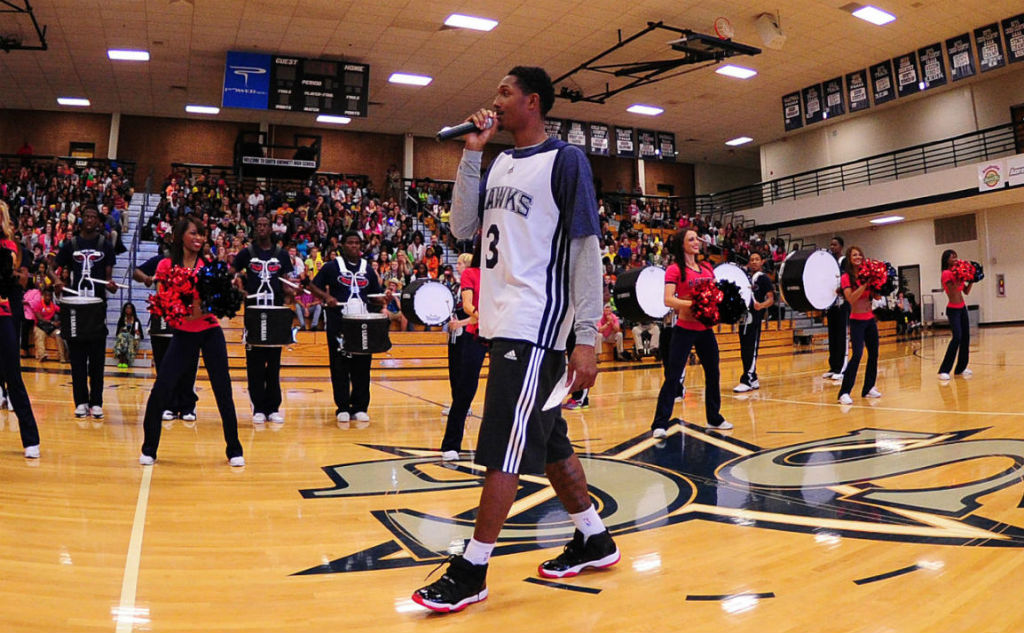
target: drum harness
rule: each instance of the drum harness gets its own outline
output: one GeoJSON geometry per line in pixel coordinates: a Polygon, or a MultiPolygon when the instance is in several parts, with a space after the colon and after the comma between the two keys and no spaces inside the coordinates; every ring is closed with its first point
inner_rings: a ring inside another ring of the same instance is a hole
{"type": "MultiPolygon", "coordinates": [[[[365,258],[360,257],[358,270],[354,273],[349,270],[340,254],[335,258],[339,268],[339,282],[349,287],[349,296],[346,302],[342,307],[342,316],[348,315],[363,314],[367,312],[367,308],[360,295],[359,284],[360,279],[368,283],[366,276],[367,262],[365,258]]],[[[340,349],[344,349],[344,336],[338,335],[337,340],[340,349]]]]}

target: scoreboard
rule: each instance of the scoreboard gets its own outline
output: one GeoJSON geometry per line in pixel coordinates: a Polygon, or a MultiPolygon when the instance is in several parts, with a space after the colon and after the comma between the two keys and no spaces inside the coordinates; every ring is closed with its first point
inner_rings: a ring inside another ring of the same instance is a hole
{"type": "Polygon", "coordinates": [[[225,107],[318,113],[353,117],[366,117],[368,108],[369,65],[342,61],[309,59],[297,57],[237,52],[228,52],[222,103],[225,107]]]}

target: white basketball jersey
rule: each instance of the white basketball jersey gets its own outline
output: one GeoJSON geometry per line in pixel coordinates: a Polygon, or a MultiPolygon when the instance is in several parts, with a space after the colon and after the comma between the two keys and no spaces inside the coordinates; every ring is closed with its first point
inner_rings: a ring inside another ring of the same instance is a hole
{"type": "Polygon", "coordinates": [[[569,291],[569,240],[568,213],[558,208],[552,190],[552,176],[556,158],[564,144],[546,142],[536,149],[528,149],[517,159],[510,150],[500,154],[489,169],[482,197],[481,254],[480,333],[482,337],[529,341],[543,348],[562,350],[573,321],[574,312],[569,291]]]}

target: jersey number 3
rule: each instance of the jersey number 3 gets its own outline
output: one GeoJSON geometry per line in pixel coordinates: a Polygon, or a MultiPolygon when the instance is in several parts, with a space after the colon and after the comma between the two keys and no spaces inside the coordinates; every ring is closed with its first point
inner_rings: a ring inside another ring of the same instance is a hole
{"type": "Polygon", "coordinates": [[[492,224],[487,230],[486,235],[490,240],[488,247],[488,253],[485,262],[486,267],[489,269],[493,269],[498,263],[498,252],[497,247],[500,240],[500,232],[496,224],[492,224]]]}

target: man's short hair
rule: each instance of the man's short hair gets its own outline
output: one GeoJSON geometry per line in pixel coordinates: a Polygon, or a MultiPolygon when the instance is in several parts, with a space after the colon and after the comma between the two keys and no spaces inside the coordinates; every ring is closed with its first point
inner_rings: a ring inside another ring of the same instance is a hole
{"type": "Polygon", "coordinates": [[[550,77],[544,69],[539,67],[517,66],[508,71],[508,75],[515,77],[519,88],[526,95],[535,93],[539,95],[542,115],[546,116],[554,104],[555,95],[553,85],[550,77]]]}
{"type": "Polygon", "coordinates": [[[837,235],[832,237],[832,240],[834,240],[838,242],[841,247],[845,246],[844,239],[840,236],[837,235]]]}

